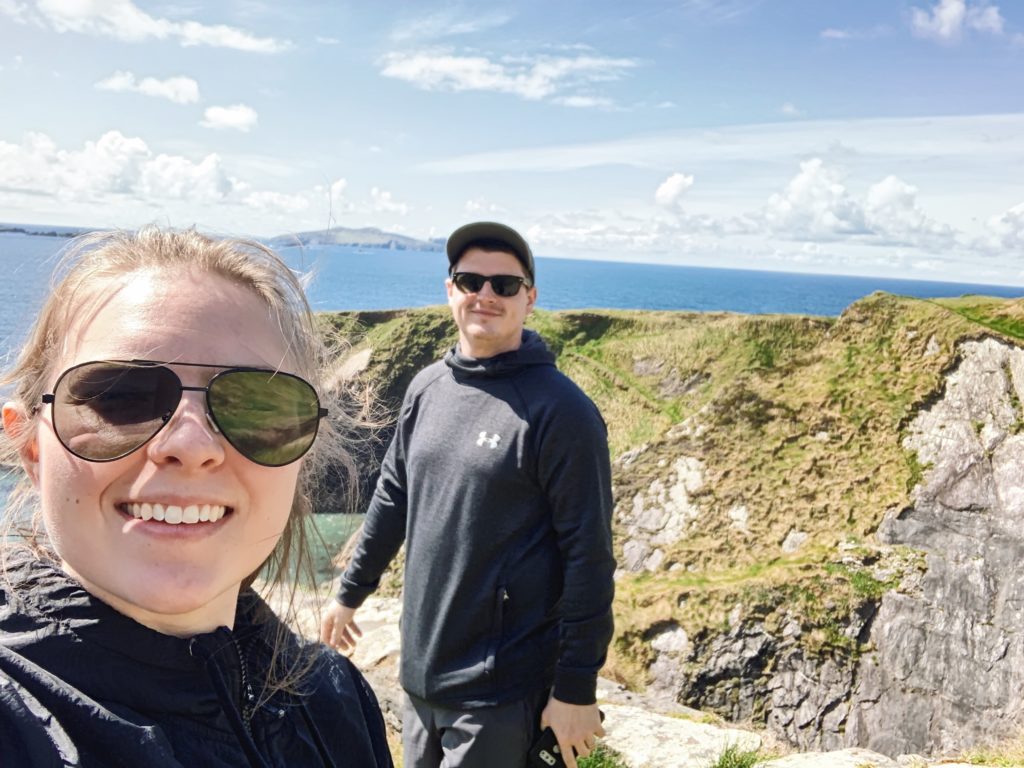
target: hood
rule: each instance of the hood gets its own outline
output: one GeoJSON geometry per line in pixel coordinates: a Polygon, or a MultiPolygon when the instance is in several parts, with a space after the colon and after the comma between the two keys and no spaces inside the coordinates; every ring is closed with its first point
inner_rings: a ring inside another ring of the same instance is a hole
{"type": "Polygon", "coordinates": [[[473,358],[464,356],[456,345],[446,353],[443,362],[457,374],[476,376],[504,376],[530,366],[543,365],[555,366],[555,358],[539,334],[531,330],[523,330],[521,346],[517,349],[488,358],[473,358]]]}

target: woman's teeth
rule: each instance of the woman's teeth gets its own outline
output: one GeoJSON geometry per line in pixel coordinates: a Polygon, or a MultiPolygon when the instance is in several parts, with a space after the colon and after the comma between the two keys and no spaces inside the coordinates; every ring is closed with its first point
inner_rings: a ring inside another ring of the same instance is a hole
{"type": "Polygon", "coordinates": [[[179,524],[193,524],[201,522],[216,522],[222,518],[226,511],[226,507],[219,505],[191,505],[183,507],[175,505],[169,505],[145,503],[127,503],[126,507],[128,512],[134,517],[144,521],[155,520],[174,525],[179,524]]]}

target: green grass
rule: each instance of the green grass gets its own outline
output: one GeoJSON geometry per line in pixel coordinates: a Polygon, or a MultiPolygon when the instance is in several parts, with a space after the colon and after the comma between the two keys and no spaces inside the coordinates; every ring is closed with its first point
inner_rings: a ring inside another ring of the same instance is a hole
{"type": "Polygon", "coordinates": [[[588,757],[577,759],[578,768],[630,768],[620,754],[601,744],[598,744],[588,757]]]}
{"type": "MultiPolygon", "coordinates": [[[[906,508],[929,467],[902,445],[914,414],[938,397],[961,340],[999,333],[1024,340],[1024,314],[1016,302],[980,297],[927,301],[875,294],[852,305],[837,319],[788,316],[747,316],[724,313],[602,311],[534,312],[527,323],[542,334],[558,358],[558,365],[597,403],[608,425],[612,458],[643,445],[627,469],[616,467],[614,479],[617,507],[628,512],[634,504],[662,506],[675,493],[673,467],[681,456],[697,458],[703,467],[703,486],[687,495],[697,511],[679,542],[663,544],[663,566],[654,574],[625,574],[616,584],[616,636],[606,670],[609,675],[636,688],[645,686],[652,633],[665,626],[680,625],[697,645],[720,633],[735,609],[742,621],[763,621],[770,632],[796,621],[806,651],[847,660],[862,650],[843,631],[857,610],[899,587],[901,575],[920,567],[915,557],[891,548],[863,546],[837,556],[837,547],[848,541],[871,542],[886,510],[906,508]],[[808,535],[798,552],[786,555],[780,548],[792,530],[808,535]],[[735,526],[729,512],[744,506],[747,523],[735,526]],[[691,429],[671,429],[685,421],[691,429]]],[[[451,345],[455,330],[445,306],[386,313],[351,313],[332,324],[341,332],[357,334],[374,352],[366,374],[394,408],[412,375],[451,345]]]]}
{"type": "Polygon", "coordinates": [[[987,766],[998,768],[1021,768],[1024,764],[1024,734],[1003,742],[987,747],[980,747],[964,753],[958,760],[972,765],[987,766]]]}
{"type": "Polygon", "coordinates": [[[713,763],[709,764],[708,768],[751,768],[762,759],[761,755],[759,750],[744,750],[735,745],[729,745],[725,749],[713,763]]]}
{"type": "Polygon", "coordinates": [[[946,307],[971,322],[985,327],[1015,339],[1024,339],[1024,313],[1019,302],[998,298],[973,295],[950,299],[935,300],[936,304],[946,307]]]}

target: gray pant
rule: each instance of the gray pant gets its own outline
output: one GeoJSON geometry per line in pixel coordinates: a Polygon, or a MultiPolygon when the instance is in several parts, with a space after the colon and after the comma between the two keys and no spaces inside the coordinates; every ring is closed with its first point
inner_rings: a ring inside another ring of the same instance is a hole
{"type": "Polygon", "coordinates": [[[500,706],[458,710],[435,705],[405,693],[403,712],[403,764],[405,768],[526,768],[528,748],[539,734],[540,715],[547,701],[546,692],[500,706]]]}

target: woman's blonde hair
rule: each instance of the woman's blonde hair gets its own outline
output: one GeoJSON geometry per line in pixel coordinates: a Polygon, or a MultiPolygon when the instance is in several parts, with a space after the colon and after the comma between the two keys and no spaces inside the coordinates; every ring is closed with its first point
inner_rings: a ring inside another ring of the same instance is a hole
{"type": "MultiPolygon", "coordinates": [[[[50,294],[13,365],[0,376],[0,388],[13,387],[13,400],[28,414],[33,414],[62,359],[65,341],[73,324],[86,316],[112,291],[139,273],[192,270],[215,275],[249,291],[269,308],[282,334],[293,371],[313,384],[330,415],[322,423],[313,449],[304,457],[290,514],[281,539],[263,566],[241,584],[246,589],[260,576],[265,592],[277,591],[287,622],[298,627],[297,582],[315,583],[315,571],[309,538],[312,495],[328,474],[341,473],[346,494],[343,511],[354,511],[357,470],[349,445],[365,403],[328,371],[339,352],[336,339],[329,349],[309,305],[300,279],[271,249],[253,240],[209,237],[194,230],[173,230],[150,226],[140,230],[95,232],[75,239],[63,253],[52,277],[50,294]]],[[[30,480],[23,471],[8,497],[5,525],[0,540],[30,547],[38,557],[56,558],[42,525],[38,499],[30,480]]],[[[312,660],[283,659],[277,652],[284,649],[284,636],[275,643],[275,659],[264,687],[264,697],[278,690],[294,690],[312,660]]],[[[12,468],[20,465],[19,451],[34,438],[34,426],[0,440],[0,462],[12,468]]]]}

